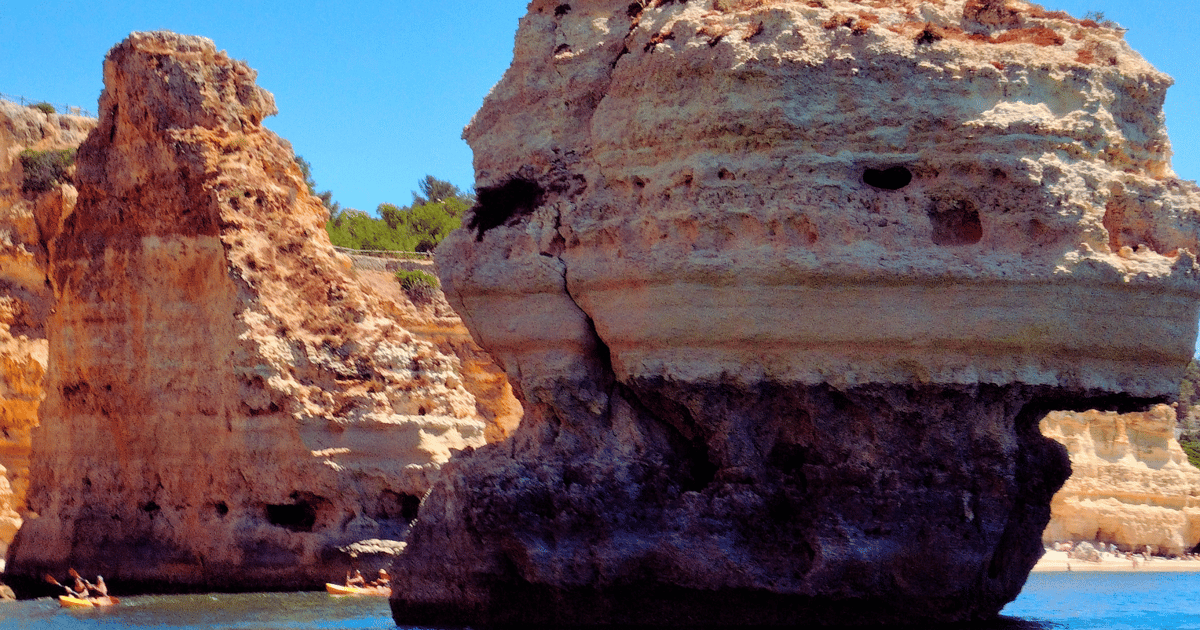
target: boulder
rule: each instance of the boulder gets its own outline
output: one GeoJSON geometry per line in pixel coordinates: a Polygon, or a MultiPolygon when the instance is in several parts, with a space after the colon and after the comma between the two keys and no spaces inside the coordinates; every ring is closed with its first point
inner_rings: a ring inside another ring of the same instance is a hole
{"type": "Polygon", "coordinates": [[[478,205],[436,252],[443,288],[478,343],[504,366],[526,413],[513,438],[453,457],[430,492],[396,567],[391,610],[399,625],[939,623],[991,617],[1016,596],[1038,557],[1052,495],[1070,472],[1065,449],[1038,433],[1038,422],[1049,409],[1138,409],[1173,392],[1193,349],[1200,292],[1196,260],[1200,189],[1172,175],[1161,107],[1169,80],[1128,48],[1119,31],[1022,2],[691,1],[533,0],[517,32],[513,63],[464,133],[475,152],[478,205]]]}

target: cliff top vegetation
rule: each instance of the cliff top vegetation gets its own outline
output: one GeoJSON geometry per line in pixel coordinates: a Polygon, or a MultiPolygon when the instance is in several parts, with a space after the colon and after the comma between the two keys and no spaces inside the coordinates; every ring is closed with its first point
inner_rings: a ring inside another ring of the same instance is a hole
{"type": "Polygon", "coordinates": [[[305,176],[310,192],[318,197],[331,213],[325,227],[334,246],[360,250],[430,252],[453,230],[461,224],[462,216],[475,200],[473,192],[465,192],[450,182],[428,175],[418,183],[418,190],[412,192],[412,202],[405,207],[390,203],[381,203],[376,209],[376,217],[357,209],[343,207],[333,199],[332,191],[318,191],[311,172],[311,166],[303,157],[297,156],[296,160],[305,176]]]}

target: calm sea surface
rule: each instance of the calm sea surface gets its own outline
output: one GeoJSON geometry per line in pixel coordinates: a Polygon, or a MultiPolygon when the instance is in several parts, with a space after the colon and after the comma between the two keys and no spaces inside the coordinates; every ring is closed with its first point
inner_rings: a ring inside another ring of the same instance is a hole
{"type": "MultiPolygon", "coordinates": [[[[321,593],[271,593],[125,597],[117,608],[76,611],[60,608],[55,600],[45,599],[0,605],[0,629],[40,629],[105,630],[130,629],[163,630],[190,629],[285,630],[394,630],[386,600],[379,598],[340,598],[321,593]]],[[[1046,573],[1032,574],[1021,596],[1002,611],[1005,617],[995,623],[958,626],[954,628],[1016,630],[1069,629],[1200,630],[1200,573],[1046,573]]]]}

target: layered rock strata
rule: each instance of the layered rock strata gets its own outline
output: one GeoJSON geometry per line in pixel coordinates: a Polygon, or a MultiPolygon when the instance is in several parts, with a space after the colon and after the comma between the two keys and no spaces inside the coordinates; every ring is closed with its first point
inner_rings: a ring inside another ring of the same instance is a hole
{"type": "Polygon", "coordinates": [[[533,1],[518,30],[513,63],[464,134],[474,150],[479,205],[436,252],[445,292],[478,342],[503,364],[526,411],[513,439],[454,457],[424,502],[406,551],[397,560],[392,610],[399,625],[909,623],[987,618],[1016,596],[1039,555],[1051,497],[1070,470],[1064,449],[1038,433],[1038,421],[1050,408],[1135,408],[1173,391],[1193,348],[1200,291],[1195,260],[1200,190],[1172,176],[1161,106],[1169,80],[1129,49],[1118,31],[1017,1],[791,2],[777,1],[533,1]]]}
{"type": "Polygon", "coordinates": [[[0,100],[0,363],[2,370],[0,377],[0,558],[4,557],[22,521],[29,476],[32,430],[38,425],[38,408],[43,398],[48,345],[44,323],[52,308],[53,296],[47,281],[47,245],[59,227],[59,218],[71,212],[77,194],[68,173],[61,181],[47,178],[43,186],[26,186],[27,174],[20,159],[23,151],[62,151],[76,148],[96,125],[95,119],[52,114],[0,100]]]}
{"type": "Polygon", "coordinates": [[[352,256],[356,278],[369,290],[375,292],[381,299],[382,313],[394,320],[417,339],[431,343],[443,353],[457,357],[463,385],[475,397],[476,415],[485,422],[484,436],[489,443],[503,440],[510,436],[521,421],[523,410],[503,370],[473,339],[461,319],[451,307],[440,289],[433,290],[427,298],[415,300],[404,291],[394,277],[394,272],[401,268],[421,270],[436,275],[436,268],[430,263],[407,261],[387,261],[367,256],[352,256]]]}
{"type": "Polygon", "coordinates": [[[1093,541],[1115,545],[1124,550],[1144,551],[1148,546],[1154,554],[1175,556],[1192,551],[1200,541],[1200,471],[1190,463],[1175,437],[1175,411],[1171,406],[1159,405],[1146,412],[1123,414],[1096,411],[1051,413],[1040,423],[1043,434],[1063,444],[1069,453],[1072,470],[1070,478],[1055,495],[1051,505],[1051,519],[1043,534],[1043,542],[1048,544],[1059,541],[1093,541]]]}
{"type": "Polygon", "coordinates": [[[262,119],[276,112],[272,96],[254,83],[255,72],[202,38],[160,33],[134,33],[106,56],[99,126],[78,150],[78,204],[52,245],[49,275],[56,307],[49,320],[49,373],[41,427],[34,433],[30,511],[10,554],[10,572],[32,577],[74,566],[134,589],[268,589],[314,587],[340,574],[346,558],[337,549],[358,541],[401,539],[437,469],[455,449],[483,445],[489,428],[463,378],[460,360],[411,334],[386,315],[380,298],[356,281],[322,228],[328,213],[308,191],[289,145],[264,127],[262,119]]]}

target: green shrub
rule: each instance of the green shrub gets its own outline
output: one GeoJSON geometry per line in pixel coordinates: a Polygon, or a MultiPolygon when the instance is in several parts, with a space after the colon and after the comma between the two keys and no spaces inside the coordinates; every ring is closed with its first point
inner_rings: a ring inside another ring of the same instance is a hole
{"type": "Polygon", "coordinates": [[[28,106],[38,110],[46,114],[55,114],[56,110],[54,106],[45,102],[41,102],[28,106]]]}
{"type": "Polygon", "coordinates": [[[27,149],[21,152],[19,156],[24,174],[22,185],[22,191],[28,193],[41,193],[60,183],[70,182],[69,168],[73,165],[75,157],[75,148],[41,151],[27,149]]]}
{"type": "Polygon", "coordinates": [[[1190,463],[1200,469],[1200,432],[1184,432],[1178,440],[1182,449],[1187,456],[1190,463]]]}
{"type": "Polygon", "coordinates": [[[432,301],[439,284],[437,278],[431,274],[420,270],[406,270],[402,269],[395,272],[395,278],[407,295],[415,303],[427,303],[432,301]]]}
{"type": "MultiPolygon", "coordinates": [[[[460,226],[463,216],[474,202],[474,196],[462,193],[451,184],[428,176],[420,185],[425,196],[413,192],[414,204],[408,208],[389,203],[380,204],[377,209],[378,219],[354,209],[339,210],[334,203],[326,229],[333,245],[358,250],[379,250],[421,252],[431,252],[451,232],[460,226]]],[[[300,163],[303,172],[307,163],[300,163]]]]}

